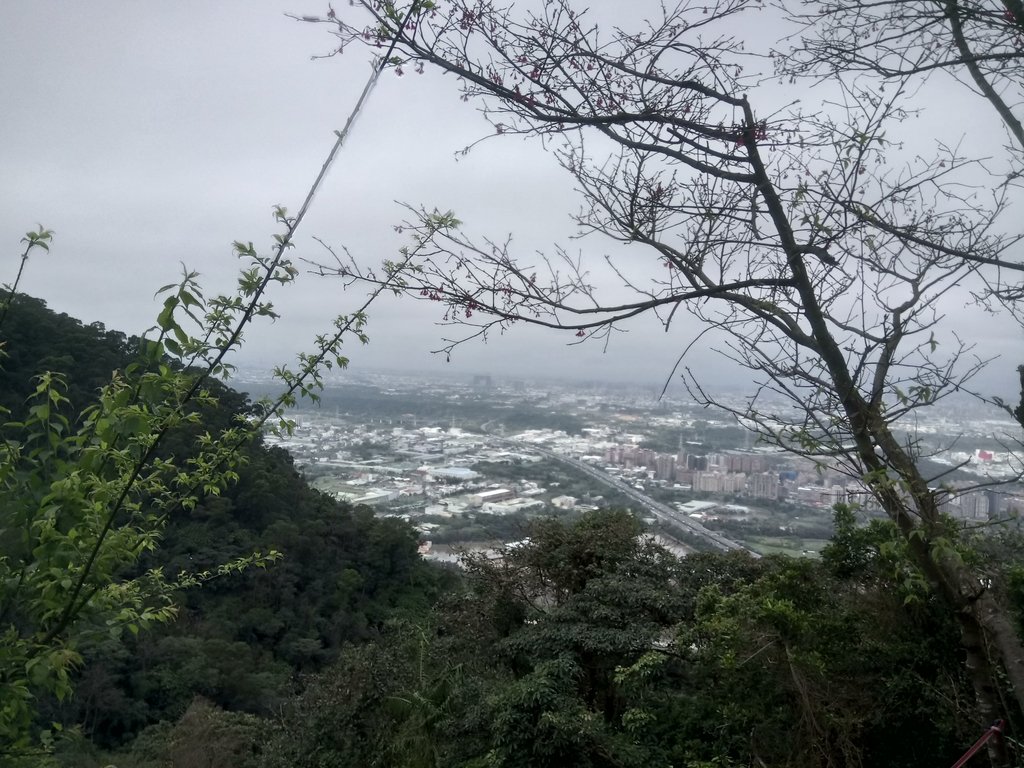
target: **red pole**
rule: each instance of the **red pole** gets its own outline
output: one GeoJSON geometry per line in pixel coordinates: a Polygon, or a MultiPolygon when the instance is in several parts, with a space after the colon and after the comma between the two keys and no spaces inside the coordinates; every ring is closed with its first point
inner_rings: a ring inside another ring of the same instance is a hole
{"type": "Polygon", "coordinates": [[[1001,735],[1004,728],[1004,721],[1000,719],[987,729],[986,731],[956,763],[951,768],[962,768],[987,742],[991,738],[996,735],[1001,735]]]}

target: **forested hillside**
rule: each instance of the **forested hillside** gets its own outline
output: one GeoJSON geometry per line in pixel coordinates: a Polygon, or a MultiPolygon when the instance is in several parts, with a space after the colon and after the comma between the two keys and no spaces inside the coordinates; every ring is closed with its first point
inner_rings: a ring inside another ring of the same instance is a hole
{"type": "Polygon", "coordinates": [[[596,513],[571,526],[554,521],[537,524],[531,544],[508,553],[502,563],[476,559],[469,564],[468,590],[443,602],[423,629],[391,635],[384,643],[347,653],[290,705],[264,755],[265,765],[567,766],[856,765],[917,766],[950,764],[981,728],[966,701],[970,689],[957,652],[957,631],[936,602],[892,579],[902,568],[899,557],[883,555],[893,534],[884,524],[859,532],[841,519],[841,535],[821,562],[773,557],[755,561],[743,553],[693,555],[681,561],[638,537],[637,522],[621,512],[596,513]]]}
{"type": "Polygon", "coordinates": [[[34,377],[46,371],[67,373],[68,377],[67,397],[70,401],[68,411],[77,411],[91,403],[100,387],[109,382],[112,372],[131,362],[138,353],[138,339],[115,330],[107,330],[102,323],[86,324],[65,314],[50,310],[42,300],[23,294],[12,298],[3,323],[4,357],[0,373],[0,406],[10,410],[10,419],[17,421],[24,415],[27,401],[34,388],[34,377]]]}
{"type": "MultiPolygon", "coordinates": [[[[157,551],[144,556],[137,569],[161,568],[166,574],[200,573],[253,552],[279,551],[283,557],[268,570],[253,568],[215,578],[178,596],[178,620],[155,631],[101,638],[80,649],[84,658],[73,697],[43,705],[39,728],[54,720],[69,728],[78,725],[86,739],[105,749],[126,743],[151,724],[178,720],[197,696],[233,711],[269,714],[297,689],[300,674],[319,670],[336,658],[342,645],[372,640],[391,619],[423,615],[448,576],[418,559],[414,531],[399,521],[375,519],[368,510],[351,508],[309,488],[282,449],[270,449],[257,442],[244,447],[245,459],[238,480],[219,495],[203,497],[194,509],[170,516],[157,551]]],[[[130,364],[137,355],[137,343],[124,335],[53,312],[39,300],[19,294],[5,323],[2,403],[12,410],[5,429],[16,432],[36,375],[48,370],[66,371],[69,416],[84,408],[115,370],[130,364]]],[[[218,408],[203,411],[202,427],[223,426],[249,407],[245,396],[217,385],[218,408]]],[[[183,428],[164,448],[165,457],[181,462],[187,460],[196,429],[183,428]]]]}

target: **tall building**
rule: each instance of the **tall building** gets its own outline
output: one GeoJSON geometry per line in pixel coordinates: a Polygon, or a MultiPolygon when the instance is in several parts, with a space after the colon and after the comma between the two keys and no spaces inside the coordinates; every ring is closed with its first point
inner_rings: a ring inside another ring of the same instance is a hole
{"type": "Polygon", "coordinates": [[[732,473],[708,471],[695,471],[693,474],[692,487],[694,491],[700,491],[712,493],[738,493],[746,489],[746,476],[742,473],[732,473]]]}
{"type": "Polygon", "coordinates": [[[675,456],[668,454],[658,454],[656,460],[655,475],[657,479],[667,481],[674,481],[676,476],[676,463],[675,456]]]}
{"type": "Polygon", "coordinates": [[[741,457],[741,471],[748,473],[760,473],[765,471],[767,462],[763,456],[752,454],[743,454],[741,457]]]}
{"type": "Polygon", "coordinates": [[[779,478],[777,473],[767,472],[762,472],[755,474],[748,475],[747,486],[747,493],[754,498],[769,499],[777,499],[779,495],[779,478]]]}
{"type": "Polygon", "coordinates": [[[960,516],[965,519],[974,520],[983,520],[988,519],[989,515],[990,502],[987,493],[976,491],[959,496],[960,516]]]}

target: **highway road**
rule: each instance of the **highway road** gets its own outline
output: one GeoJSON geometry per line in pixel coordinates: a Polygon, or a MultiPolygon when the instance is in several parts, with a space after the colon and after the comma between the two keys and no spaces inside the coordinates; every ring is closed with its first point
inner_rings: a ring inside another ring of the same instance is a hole
{"type": "Polygon", "coordinates": [[[739,542],[732,540],[717,532],[709,530],[698,522],[682,514],[674,508],[654,499],[628,484],[586,463],[539,446],[503,437],[504,442],[512,443],[521,448],[536,452],[552,460],[557,461],[572,467],[602,483],[619,491],[643,507],[660,520],[678,527],[723,551],[739,549],[746,550],[756,557],[761,556],[739,542]]]}

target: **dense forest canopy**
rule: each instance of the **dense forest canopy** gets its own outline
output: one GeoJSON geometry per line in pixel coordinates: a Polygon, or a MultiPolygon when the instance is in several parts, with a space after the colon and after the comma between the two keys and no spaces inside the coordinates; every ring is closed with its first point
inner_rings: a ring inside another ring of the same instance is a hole
{"type": "Polygon", "coordinates": [[[92,402],[101,387],[109,381],[113,372],[129,363],[138,352],[138,339],[117,331],[106,329],[101,322],[86,324],[65,314],[51,311],[42,300],[23,294],[6,300],[13,304],[4,321],[4,365],[0,370],[0,405],[8,410],[11,419],[17,421],[25,415],[29,397],[33,390],[35,377],[47,371],[66,372],[70,375],[66,392],[71,410],[80,410],[92,402]]]}

